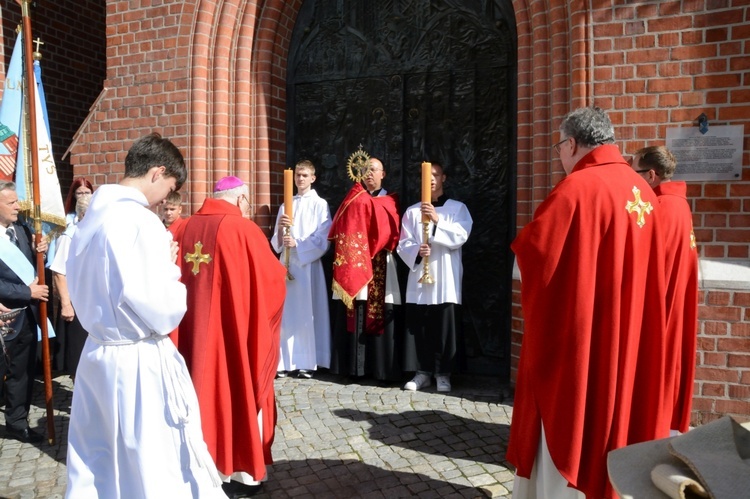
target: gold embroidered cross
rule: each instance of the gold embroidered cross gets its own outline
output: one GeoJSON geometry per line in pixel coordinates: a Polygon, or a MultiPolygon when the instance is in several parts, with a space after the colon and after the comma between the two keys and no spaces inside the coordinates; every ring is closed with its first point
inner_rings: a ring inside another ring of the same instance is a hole
{"type": "Polygon", "coordinates": [[[199,241],[195,243],[195,244],[193,253],[187,254],[184,257],[185,261],[193,264],[192,271],[193,275],[197,275],[200,270],[200,264],[203,263],[207,264],[212,261],[211,255],[202,253],[203,244],[199,241]]]}
{"type": "Polygon", "coordinates": [[[625,208],[628,213],[637,212],[637,226],[642,227],[646,224],[645,217],[646,214],[650,214],[653,209],[652,203],[641,201],[641,192],[635,185],[632,190],[635,198],[634,201],[627,202],[625,208]]]}
{"type": "Polygon", "coordinates": [[[692,230],[691,228],[690,237],[690,249],[696,249],[697,245],[696,243],[696,239],[693,228],[692,230]]]}

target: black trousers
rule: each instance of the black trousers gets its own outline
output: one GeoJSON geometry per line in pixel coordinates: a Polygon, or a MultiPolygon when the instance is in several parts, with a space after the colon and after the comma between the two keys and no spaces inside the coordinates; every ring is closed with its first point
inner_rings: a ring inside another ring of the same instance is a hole
{"type": "Polygon", "coordinates": [[[26,310],[27,315],[18,336],[10,341],[6,341],[8,356],[0,355],[0,379],[4,379],[5,413],[6,428],[11,428],[15,430],[24,430],[28,424],[27,419],[31,403],[36,362],[37,333],[31,310],[26,310]]]}
{"type": "MultiPolygon", "coordinates": [[[[375,380],[386,381],[400,381],[402,377],[401,362],[401,352],[402,334],[400,330],[400,321],[398,317],[400,306],[385,304],[385,322],[383,334],[367,334],[362,332],[362,324],[351,333],[347,328],[347,313],[346,306],[339,300],[332,300],[332,354],[330,371],[335,374],[354,376],[372,376],[375,380]]],[[[355,305],[355,326],[358,321],[364,320],[365,301],[356,300],[355,305]]]]}
{"type": "Polygon", "coordinates": [[[460,321],[460,305],[449,303],[434,305],[419,305],[406,303],[406,331],[404,345],[404,370],[411,371],[419,371],[439,375],[449,375],[454,369],[455,360],[457,351],[457,328],[460,321]]]}

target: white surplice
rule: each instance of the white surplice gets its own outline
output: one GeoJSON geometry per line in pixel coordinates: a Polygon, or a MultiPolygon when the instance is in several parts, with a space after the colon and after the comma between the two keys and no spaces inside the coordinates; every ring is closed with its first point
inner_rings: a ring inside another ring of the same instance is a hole
{"type": "MultiPolygon", "coordinates": [[[[303,196],[297,195],[293,197],[293,224],[291,228],[291,234],[298,246],[290,249],[289,262],[289,271],[295,280],[286,280],[287,292],[282,319],[278,371],[307,370],[314,370],[318,367],[330,368],[331,349],[330,338],[330,321],[324,272],[320,259],[329,248],[328,234],[332,223],[328,203],[312,189],[303,196]]],[[[285,252],[280,240],[278,221],[283,211],[283,205],[277,217],[276,230],[271,240],[274,250],[280,254],[280,261],[285,262],[285,252]]]]}
{"type": "Polygon", "coordinates": [[[435,206],[439,219],[437,224],[429,223],[428,231],[429,237],[427,242],[431,244],[431,253],[429,257],[429,270],[436,283],[422,285],[418,281],[423,274],[424,265],[421,259],[417,263],[419,248],[423,241],[423,232],[422,215],[420,209],[421,203],[413,204],[405,213],[402,220],[402,227],[397,252],[400,257],[410,269],[406,294],[406,303],[422,305],[432,305],[448,303],[462,304],[462,247],[469,237],[473,223],[467,207],[459,201],[448,199],[443,206],[435,206]]]}
{"type": "Polygon", "coordinates": [[[101,186],[93,196],[85,218],[80,222],[72,240],[67,265],[67,281],[72,302],[82,325],[89,333],[78,367],[69,425],[67,462],[68,482],[66,498],[98,497],[105,498],[226,497],[220,486],[220,479],[203,439],[197,398],[184,361],[167,335],[178,325],[186,310],[186,289],[179,281],[180,269],[171,262],[169,235],[155,214],[148,209],[145,196],[134,188],[118,185],[101,186]]]}

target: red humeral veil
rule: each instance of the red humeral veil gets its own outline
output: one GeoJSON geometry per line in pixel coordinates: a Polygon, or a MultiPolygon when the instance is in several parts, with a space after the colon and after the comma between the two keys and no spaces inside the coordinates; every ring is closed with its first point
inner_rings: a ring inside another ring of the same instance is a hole
{"type": "Polygon", "coordinates": [[[343,201],[334,217],[329,235],[334,244],[333,290],[351,310],[353,301],[358,292],[373,279],[372,259],[382,250],[393,251],[398,243],[399,227],[399,219],[396,196],[390,194],[385,196],[373,197],[361,186],[358,182],[352,188],[343,201]]]}

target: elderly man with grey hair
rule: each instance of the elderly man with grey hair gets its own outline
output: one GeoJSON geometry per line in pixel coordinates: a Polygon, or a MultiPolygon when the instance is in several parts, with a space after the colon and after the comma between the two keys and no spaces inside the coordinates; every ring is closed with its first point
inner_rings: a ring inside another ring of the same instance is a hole
{"type": "MultiPolygon", "coordinates": [[[[24,309],[9,325],[18,334],[6,340],[5,349],[0,349],[0,383],[4,388],[6,437],[15,439],[25,443],[35,443],[43,440],[43,436],[30,428],[27,419],[30,407],[36,362],[38,301],[47,301],[49,292],[47,286],[38,284],[35,267],[36,260],[31,231],[17,220],[20,208],[15,182],[0,181],[0,300],[6,307],[24,309]]],[[[38,250],[43,253],[47,248],[47,244],[43,239],[38,250]]]]}
{"type": "Polygon", "coordinates": [[[522,344],[507,459],[517,467],[514,498],[543,498],[614,497],[607,477],[606,460],[607,452],[632,443],[669,436],[671,412],[664,396],[672,391],[665,367],[664,251],[661,243],[658,199],[645,180],[631,169],[614,144],[614,129],[606,113],[597,107],[579,108],[565,116],[560,127],[560,140],[553,146],[567,175],[536,210],[533,220],[520,232],[512,247],[517,259],[522,281],[521,297],[525,328],[522,344]]]}
{"type": "Polygon", "coordinates": [[[279,339],[282,311],[286,293],[286,270],[272,251],[268,239],[254,222],[246,218],[250,207],[248,186],[238,177],[228,175],[217,182],[213,198],[206,199],[200,209],[187,222],[180,238],[182,280],[187,288],[187,312],[173,340],[185,358],[197,392],[205,440],[224,481],[223,490],[230,497],[246,497],[257,492],[266,476],[266,466],[272,463],[271,448],[275,431],[276,409],[273,385],[280,350],[279,339]]]}

